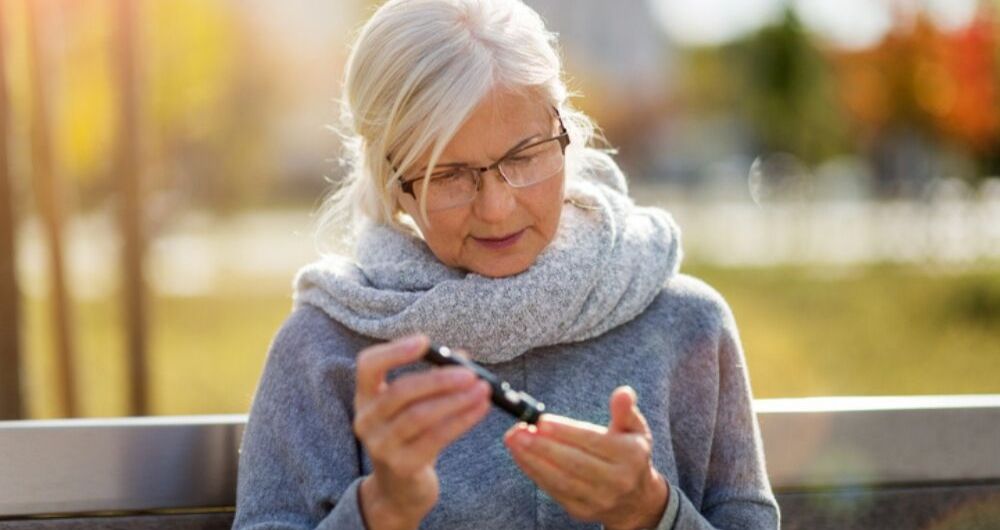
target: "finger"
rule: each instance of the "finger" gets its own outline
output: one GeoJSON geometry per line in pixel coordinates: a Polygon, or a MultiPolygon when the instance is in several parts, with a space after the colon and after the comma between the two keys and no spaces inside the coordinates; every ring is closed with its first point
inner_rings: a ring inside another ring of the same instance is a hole
{"type": "Polygon", "coordinates": [[[505,433],[503,436],[503,440],[506,442],[510,436],[519,430],[523,429],[527,429],[529,425],[526,422],[520,421],[514,423],[505,433]]]}
{"type": "Polygon", "coordinates": [[[357,361],[357,395],[364,400],[369,400],[375,396],[384,382],[387,372],[393,368],[415,361],[421,357],[429,345],[429,339],[424,334],[416,334],[389,342],[375,345],[365,349],[359,354],[357,361]]]}
{"type": "Polygon", "coordinates": [[[450,366],[439,368],[434,368],[424,372],[405,375],[389,383],[385,391],[378,398],[377,413],[380,417],[391,419],[408,406],[418,401],[427,399],[437,395],[451,395],[472,385],[477,379],[476,375],[467,368],[459,366],[450,366]]]}
{"type": "Polygon", "coordinates": [[[614,390],[609,400],[609,407],[611,414],[611,420],[608,431],[620,433],[628,432],[641,433],[649,432],[648,426],[637,405],[637,393],[629,386],[621,386],[614,390]]]}
{"type": "Polygon", "coordinates": [[[433,462],[444,448],[468,431],[482,420],[488,413],[490,409],[490,401],[484,397],[463,409],[455,415],[440,422],[435,428],[427,429],[405,447],[406,454],[412,455],[415,461],[424,464],[433,462]]]}
{"type": "MultiPolygon", "coordinates": [[[[414,456],[412,448],[413,443],[423,435],[465,414],[469,407],[487,401],[486,397],[489,392],[487,383],[481,382],[462,392],[432,400],[434,403],[420,403],[417,415],[408,415],[410,408],[392,422],[384,421],[373,426],[373,432],[367,433],[365,444],[373,458],[389,460],[405,455],[406,460],[414,456]]],[[[406,467],[405,463],[397,462],[395,467],[406,467]]]]}
{"type": "Polygon", "coordinates": [[[576,420],[562,416],[547,413],[542,414],[538,423],[538,430],[542,435],[547,436],[579,448],[610,463],[617,463],[622,452],[631,450],[632,446],[629,441],[619,436],[610,436],[607,428],[586,422],[576,420]]]}
{"type": "Polygon", "coordinates": [[[392,422],[397,415],[414,403],[437,396],[453,398],[472,385],[476,380],[475,376],[468,368],[454,366],[450,366],[402,376],[387,385],[384,391],[367,403],[359,406],[355,421],[355,432],[363,435],[374,429],[381,429],[392,422]]]}
{"type": "Polygon", "coordinates": [[[587,483],[575,476],[565,472],[543,458],[533,454],[529,451],[512,451],[511,455],[515,462],[529,478],[556,500],[562,504],[569,503],[577,503],[583,505],[588,505],[593,495],[591,488],[587,483]]]}
{"type": "Polygon", "coordinates": [[[623,466],[610,463],[577,447],[573,446],[543,435],[531,436],[526,433],[519,433],[507,440],[507,444],[514,453],[530,453],[546,460],[565,473],[591,483],[598,494],[605,496],[618,493],[621,477],[629,471],[623,466]],[[529,441],[529,446],[523,446],[520,442],[529,441]]]}
{"type": "Polygon", "coordinates": [[[480,381],[461,391],[435,398],[426,400],[409,407],[404,410],[388,424],[394,438],[400,441],[402,446],[408,444],[428,430],[432,429],[445,422],[450,418],[461,414],[469,407],[480,402],[488,403],[487,397],[490,393],[491,387],[484,381],[480,381]]]}

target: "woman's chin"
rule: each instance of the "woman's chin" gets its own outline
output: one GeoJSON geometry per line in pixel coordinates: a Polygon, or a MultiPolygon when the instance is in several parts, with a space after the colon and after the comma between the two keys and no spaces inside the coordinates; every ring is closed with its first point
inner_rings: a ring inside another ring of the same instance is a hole
{"type": "Polygon", "coordinates": [[[519,274],[527,270],[532,264],[534,260],[522,255],[517,255],[513,256],[508,256],[492,258],[486,258],[476,263],[471,264],[466,268],[470,271],[483,276],[493,278],[501,278],[519,274]]]}

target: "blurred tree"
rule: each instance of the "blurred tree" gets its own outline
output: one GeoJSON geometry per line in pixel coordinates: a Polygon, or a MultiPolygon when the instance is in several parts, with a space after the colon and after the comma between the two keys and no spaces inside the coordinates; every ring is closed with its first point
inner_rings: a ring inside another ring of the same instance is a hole
{"type": "Polygon", "coordinates": [[[123,303],[128,362],[129,369],[126,386],[129,390],[129,415],[145,415],[149,413],[148,397],[146,300],[147,290],[143,272],[143,260],[145,253],[145,219],[142,214],[143,190],[140,168],[140,144],[141,130],[138,113],[139,99],[136,71],[137,58],[141,52],[136,35],[138,15],[137,10],[144,4],[138,0],[117,0],[114,17],[116,38],[110,51],[116,57],[119,100],[115,171],[119,192],[119,223],[122,239],[123,303]]]}
{"type": "Polygon", "coordinates": [[[85,209],[95,206],[106,198],[115,184],[108,178],[114,158],[112,152],[114,126],[118,117],[118,110],[114,102],[113,74],[110,55],[112,10],[108,0],[58,0],[60,19],[61,45],[53,50],[53,62],[60,74],[49,89],[53,102],[53,147],[63,174],[74,181],[79,208],[85,209]]]}
{"type": "Polygon", "coordinates": [[[154,188],[181,195],[186,206],[198,205],[220,211],[227,211],[258,202],[266,196],[268,183],[277,173],[272,144],[267,135],[276,114],[277,82],[283,77],[256,39],[246,19],[221,4],[189,0],[151,2],[141,31],[145,39],[144,47],[147,52],[143,74],[148,86],[148,108],[153,146],[151,183],[154,188]]]}
{"type": "Polygon", "coordinates": [[[27,63],[31,90],[31,140],[33,180],[39,209],[48,239],[50,284],[56,349],[56,384],[53,385],[62,414],[68,417],[76,417],[79,412],[76,399],[75,369],[75,349],[73,339],[72,311],[66,281],[65,262],[63,248],[63,221],[66,217],[63,185],[57,177],[51,143],[50,128],[50,112],[47,90],[50,85],[47,81],[48,65],[43,29],[50,20],[52,5],[47,0],[25,0],[28,53],[27,63]]]}
{"type": "Polygon", "coordinates": [[[21,394],[21,370],[19,337],[20,313],[20,296],[16,276],[15,234],[16,230],[12,181],[8,154],[9,110],[9,100],[7,95],[5,29],[6,19],[4,10],[0,8],[0,420],[22,419],[25,411],[21,394]]]}
{"type": "Polygon", "coordinates": [[[839,96],[851,121],[859,149],[869,154],[877,169],[878,189],[884,196],[917,191],[934,176],[956,176],[974,178],[990,174],[1000,151],[1000,110],[995,20],[988,6],[981,9],[968,26],[951,31],[941,30],[922,10],[908,23],[901,14],[891,33],[873,48],[853,51],[831,49],[828,54],[836,72],[839,96]],[[969,170],[953,163],[949,166],[943,165],[948,158],[968,161],[969,170]]]}
{"type": "MultiPolygon", "coordinates": [[[[148,2],[143,9],[149,14],[136,22],[137,46],[145,52],[138,60],[137,76],[142,87],[140,114],[146,118],[143,152],[150,155],[140,161],[152,192],[174,197],[173,205],[224,210],[239,208],[267,197],[268,187],[277,174],[273,143],[268,135],[277,112],[280,83],[285,81],[278,62],[271,59],[255,36],[246,13],[224,3],[174,0],[167,2],[148,2]]],[[[114,194],[117,184],[113,177],[115,128],[120,119],[112,53],[114,3],[110,0],[46,0],[59,8],[59,16],[47,22],[59,25],[61,40],[53,42],[51,61],[59,76],[48,88],[52,104],[53,153],[60,172],[75,183],[81,209],[99,206],[114,194]]],[[[29,98],[14,98],[13,105],[27,105],[29,98]]],[[[155,208],[145,214],[158,215],[155,208]]]]}
{"type": "Polygon", "coordinates": [[[727,91],[735,110],[749,125],[759,143],[757,152],[787,151],[811,163],[817,163],[835,155],[847,152],[851,147],[835,93],[832,75],[824,58],[802,26],[794,11],[789,6],[778,24],[766,27],[744,39],[726,46],[722,52],[726,56],[733,88],[727,91]]]}

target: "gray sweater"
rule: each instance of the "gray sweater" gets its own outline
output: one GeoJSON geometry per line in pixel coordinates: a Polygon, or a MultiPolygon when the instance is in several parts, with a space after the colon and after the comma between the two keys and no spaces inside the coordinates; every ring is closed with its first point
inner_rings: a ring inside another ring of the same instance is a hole
{"type": "MultiPolygon", "coordinates": [[[[723,296],[702,281],[686,275],[671,277],[649,307],[636,318],[597,337],[581,342],[534,349],[508,362],[489,365],[498,376],[539,399],[554,413],[602,425],[609,423],[608,398],[615,387],[629,383],[637,392],[640,407],[654,435],[653,463],[670,484],[671,503],[657,529],[770,529],[779,527],[779,511],[768,482],[757,421],[753,412],[750,383],[734,318],[723,296]]],[[[374,468],[352,431],[356,354],[374,340],[351,331],[314,306],[302,304],[292,312],[272,342],[253,402],[240,450],[237,505],[233,529],[364,529],[357,494],[361,479],[374,468]]],[[[442,452],[436,468],[440,478],[440,501],[422,522],[421,529],[549,529],[602,528],[599,524],[576,521],[520,471],[503,445],[502,436],[515,420],[495,408],[476,426],[442,452]]],[[[422,362],[390,372],[390,377],[432,367],[422,362]]]]}

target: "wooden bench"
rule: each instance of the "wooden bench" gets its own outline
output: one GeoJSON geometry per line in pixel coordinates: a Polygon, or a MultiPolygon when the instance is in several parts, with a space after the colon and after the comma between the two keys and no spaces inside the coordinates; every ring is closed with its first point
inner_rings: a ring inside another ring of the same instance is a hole
{"type": "MultiPolygon", "coordinates": [[[[1000,395],[854,398],[819,398],[760,400],[755,403],[764,439],[769,474],[782,510],[783,529],[916,528],[944,530],[1000,528],[1000,395]]],[[[232,522],[238,459],[237,450],[246,417],[242,415],[195,416],[0,422],[0,529],[23,530],[73,529],[214,530],[228,529],[232,522]]]]}

